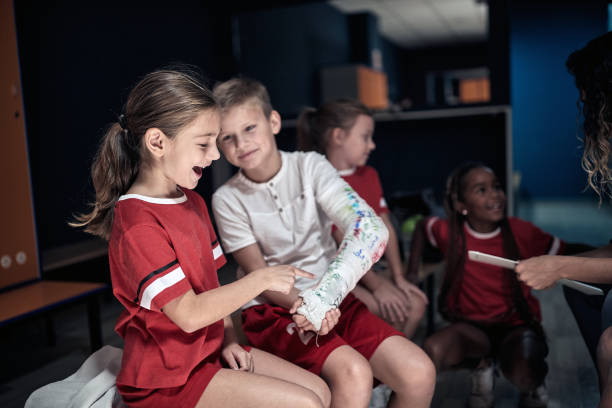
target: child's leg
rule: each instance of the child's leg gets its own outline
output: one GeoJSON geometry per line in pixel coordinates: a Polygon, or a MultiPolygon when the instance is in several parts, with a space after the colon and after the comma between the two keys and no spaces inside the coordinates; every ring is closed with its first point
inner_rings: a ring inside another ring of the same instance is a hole
{"type": "Polygon", "coordinates": [[[322,378],[300,367],[274,355],[258,349],[252,348],[250,352],[253,357],[255,374],[259,374],[284,380],[304,387],[314,392],[318,397],[324,407],[329,407],[331,400],[331,393],[329,388],[322,378]]]}
{"type": "Polygon", "coordinates": [[[266,407],[285,407],[289,406],[304,407],[329,408],[331,399],[329,389],[321,378],[303,369],[273,355],[257,349],[251,349],[254,366],[254,373],[225,369],[220,370],[213,378],[202,395],[196,408],[216,406],[231,407],[257,406],[266,407]]]}
{"type": "Polygon", "coordinates": [[[506,378],[511,382],[522,392],[529,392],[543,384],[546,375],[548,371],[548,367],[545,360],[548,350],[545,339],[529,328],[523,326],[510,331],[505,335],[500,344],[499,348],[500,352],[498,358],[501,370],[506,378]]]}
{"type": "Polygon", "coordinates": [[[436,332],[425,340],[424,349],[432,360],[435,366],[438,371],[457,365],[467,358],[481,358],[485,356],[489,353],[491,346],[488,336],[483,331],[476,327],[466,323],[455,323],[436,332]]]}
{"type": "MultiPolygon", "coordinates": [[[[296,326],[287,310],[279,307],[268,305],[261,305],[250,308],[243,312],[243,325],[244,331],[250,343],[298,365],[314,373],[319,373],[330,385],[332,393],[332,406],[343,407],[366,407],[369,401],[373,382],[371,369],[367,360],[359,353],[349,346],[343,338],[336,332],[336,328],[326,335],[317,337],[314,332],[299,333],[296,326]]],[[[351,324],[350,314],[346,314],[341,305],[343,323],[338,326],[351,324]]],[[[350,299],[355,299],[352,295],[348,295],[350,299]]],[[[365,306],[359,302],[366,311],[365,306]]]]}
{"type": "Polygon", "coordinates": [[[597,351],[597,355],[601,397],[599,407],[612,407],[612,377],[611,373],[612,367],[612,327],[609,327],[604,331],[599,340],[597,351]]]}
{"type": "Polygon", "coordinates": [[[398,328],[409,338],[412,338],[414,335],[422,319],[425,312],[426,306],[425,302],[418,296],[412,296],[410,300],[409,311],[409,315],[402,328],[398,328]]]}
{"type": "MultiPolygon", "coordinates": [[[[425,302],[419,296],[412,296],[409,303],[405,304],[409,312],[406,319],[398,322],[392,322],[386,319],[384,320],[396,329],[403,332],[408,338],[412,338],[425,312],[426,306],[425,302]]],[[[384,319],[380,310],[378,302],[370,290],[361,284],[358,284],[351,293],[365,304],[370,312],[384,319]]]]}
{"type": "Polygon", "coordinates": [[[321,376],[329,383],[332,394],[332,407],[367,407],[370,401],[373,382],[373,374],[369,363],[361,354],[354,349],[346,345],[342,345],[331,352],[322,367],[321,376]]]}
{"type": "Polygon", "coordinates": [[[391,397],[388,407],[429,407],[434,392],[436,373],[433,363],[421,349],[406,338],[398,336],[392,336],[384,340],[378,347],[370,359],[370,363],[375,377],[389,386],[394,392],[391,397]]]}
{"type": "Polygon", "coordinates": [[[378,303],[372,293],[364,285],[358,284],[352,291],[353,295],[363,302],[371,312],[380,317],[381,316],[379,307],[378,303]]]}

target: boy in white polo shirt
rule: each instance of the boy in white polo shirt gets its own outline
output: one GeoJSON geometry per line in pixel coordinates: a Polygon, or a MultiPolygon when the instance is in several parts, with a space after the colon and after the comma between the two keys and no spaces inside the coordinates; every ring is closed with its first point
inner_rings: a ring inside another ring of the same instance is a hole
{"type": "Polygon", "coordinates": [[[222,129],[218,143],[228,161],[241,169],[213,195],[213,209],[224,248],[246,273],[267,265],[290,264],[317,275],[316,280],[298,279],[289,295],[267,292],[243,308],[243,326],[245,334],[252,345],[271,352],[322,376],[329,384],[332,391],[332,406],[366,407],[370,398],[373,376],[388,385],[394,392],[389,406],[427,407],[430,403],[435,382],[435,368],[425,353],[396,330],[368,311],[367,307],[349,292],[384,250],[388,234],[384,225],[371,208],[338,176],[337,172],[323,156],[313,152],[279,152],[274,139],[281,126],[280,114],[272,109],[265,86],[256,81],[236,77],[217,86],[213,92],[222,110],[222,129]],[[332,222],[346,232],[338,250],[330,232],[332,222]]]}

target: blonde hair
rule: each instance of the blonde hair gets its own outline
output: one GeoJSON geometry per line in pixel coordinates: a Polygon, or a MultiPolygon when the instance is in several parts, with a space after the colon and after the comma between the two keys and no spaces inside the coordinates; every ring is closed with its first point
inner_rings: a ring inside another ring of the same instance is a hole
{"type": "Polygon", "coordinates": [[[218,104],[222,111],[226,111],[236,106],[253,101],[260,106],[266,118],[270,117],[273,108],[271,104],[269,95],[264,85],[260,82],[251,78],[241,77],[236,77],[216,85],[213,89],[213,93],[218,104]]]}

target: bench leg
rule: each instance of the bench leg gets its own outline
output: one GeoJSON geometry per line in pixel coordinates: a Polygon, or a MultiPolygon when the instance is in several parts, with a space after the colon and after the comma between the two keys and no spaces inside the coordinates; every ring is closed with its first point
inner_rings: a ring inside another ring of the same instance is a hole
{"type": "Polygon", "coordinates": [[[87,303],[90,343],[92,353],[96,351],[102,347],[102,332],[100,314],[100,308],[98,298],[98,296],[91,296],[87,303]]]}

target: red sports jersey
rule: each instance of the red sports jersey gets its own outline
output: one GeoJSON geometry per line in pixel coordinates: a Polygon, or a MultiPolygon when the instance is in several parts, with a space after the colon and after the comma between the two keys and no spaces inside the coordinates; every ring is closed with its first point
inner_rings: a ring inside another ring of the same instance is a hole
{"type": "MultiPolygon", "coordinates": [[[[499,322],[513,325],[524,323],[520,318],[516,309],[511,307],[511,288],[503,268],[469,260],[466,255],[465,267],[460,287],[454,292],[456,296],[449,295],[446,300],[448,307],[453,313],[475,322],[499,322]]],[[[510,216],[508,220],[522,259],[547,254],[556,254],[562,251],[564,244],[561,240],[547,233],[530,223],[510,216]]],[[[504,256],[501,232],[499,228],[490,233],[479,233],[472,230],[466,222],[464,229],[466,240],[466,250],[474,250],[502,257],[504,256]]],[[[427,219],[427,232],[429,243],[438,248],[446,255],[448,250],[449,225],[447,221],[434,217],[427,219]]],[[[541,321],[539,301],[533,296],[529,287],[522,284],[523,294],[534,315],[541,321]]]]}
{"type": "Polygon", "coordinates": [[[378,215],[389,212],[386,202],[384,198],[381,183],[377,172],[373,167],[365,165],[367,166],[361,166],[351,170],[340,171],[339,173],[348,184],[356,191],[359,196],[365,200],[370,207],[372,207],[378,215]]]}
{"type": "Polygon", "coordinates": [[[218,321],[193,333],[185,333],[160,310],[170,301],[192,289],[196,294],[218,287],[217,269],[226,262],[212,227],[204,200],[195,192],[186,189],[183,197],[175,199],[161,199],[136,195],[123,195],[115,206],[113,227],[109,243],[109,255],[113,292],[125,308],[116,325],[116,331],[125,341],[122,365],[117,381],[118,385],[149,389],[181,386],[185,384],[192,370],[201,363],[209,361],[219,365],[218,358],[223,340],[223,320],[218,321]]]}

